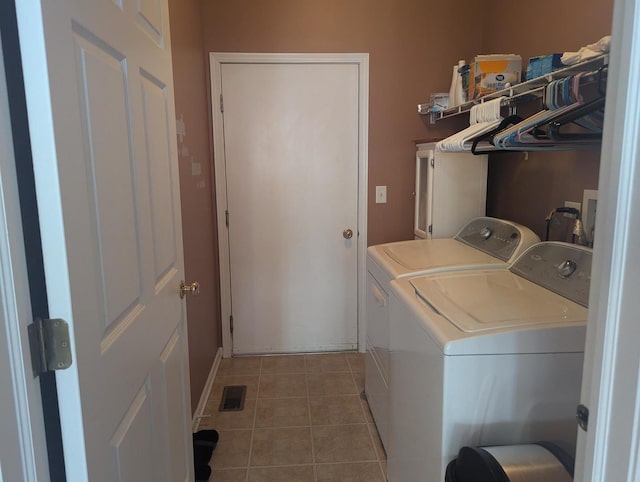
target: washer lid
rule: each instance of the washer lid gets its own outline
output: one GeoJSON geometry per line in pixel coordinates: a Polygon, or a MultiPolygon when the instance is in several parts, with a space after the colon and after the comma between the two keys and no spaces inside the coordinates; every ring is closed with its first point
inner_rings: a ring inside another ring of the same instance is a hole
{"type": "Polygon", "coordinates": [[[430,240],[415,240],[392,243],[383,247],[384,253],[395,262],[407,270],[413,271],[427,269],[434,269],[454,266],[477,265],[504,265],[504,261],[483,252],[454,239],[434,239],[430,240]]]}
{"type": "Polygon", "coordinates": [[[587,309],[569,300],[506,270],[484,270],[480,271],[466,271],[426,276],[409,280],[418,296],[434,310],[464,332],[475,333],[508,328],[532,326],[543,324],[583,324],[587,317],[587,309]]]}

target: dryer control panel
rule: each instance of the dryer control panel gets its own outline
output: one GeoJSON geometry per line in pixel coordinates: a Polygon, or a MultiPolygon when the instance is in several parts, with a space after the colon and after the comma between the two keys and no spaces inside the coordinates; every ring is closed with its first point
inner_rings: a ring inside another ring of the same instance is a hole
{"type": "Polygon", "coordinates": [[[591,277],[592,249],[567,243],[551,242],[541,242],[528,249],[510,269],[513,273],[550,290],[583,306],[588,307],[589,290],[591,277]]]}
{"type": "Polygon", "coordinates": [[[523,234],[519,226],[494,218],[483,217],[472,219],[455,237],[455,239],[504,261],[509,261],[519,246],[522,240],[523,234]]]}

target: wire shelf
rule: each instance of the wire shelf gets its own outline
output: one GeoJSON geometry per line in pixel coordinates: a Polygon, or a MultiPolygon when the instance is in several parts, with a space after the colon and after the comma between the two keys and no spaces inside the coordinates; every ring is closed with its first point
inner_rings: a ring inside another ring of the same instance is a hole
{"type": "Polygon", "coordinates": [[[418,112],[422,115],[431,115],[431,124],[439,120],[464,114],[469,112],[473,106],[504,96],[503,106],[511,106],[515,103],[541,97],[546,87],[550,82],[570,76],[580,72],[595,70],[607,65],[609,58],[608,54],[604,54],[579,63],[556,70],[542,76],[517,84],[510,87],[485,96],[439,112],[431,112],[423,108],[424,104],[418,105],[418,112]]]}

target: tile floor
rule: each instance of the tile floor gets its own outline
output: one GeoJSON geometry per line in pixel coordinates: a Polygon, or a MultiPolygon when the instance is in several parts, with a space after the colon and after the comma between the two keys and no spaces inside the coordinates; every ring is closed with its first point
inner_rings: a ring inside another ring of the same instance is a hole
{"type": "Polygon", "coordinates": [[[223,360],[219,368],[200,429],[213,428],[219,432],[220,440],[211,460],[212,482],[384,482],[386,478],[386,457],[366,401],[361,399],[360,394],[364,388],[364,355],[356,353],[331,353],[333,354],[244,357],[223,360]],[[224,385],[248,385],[244,410],[239,412],[218,412],[220,399],[224,385]]]}

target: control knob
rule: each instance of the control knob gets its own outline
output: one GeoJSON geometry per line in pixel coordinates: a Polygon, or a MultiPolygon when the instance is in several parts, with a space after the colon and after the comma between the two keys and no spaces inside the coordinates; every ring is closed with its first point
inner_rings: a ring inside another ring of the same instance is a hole
{"type": "Polygon", "coordinates": [[[557,271],[559,275],[563,278],[567,278],[573,274],[577,268],[577,263],[572,260],[566,260],[557,267],[557,271]]]}
{"type": "Polygon", "coordinates": [[[488,227],[483,227],[480,231],[479,233],[482,238],[486,240],[490,238],[492,234],[492,230],[488,227]]]}

